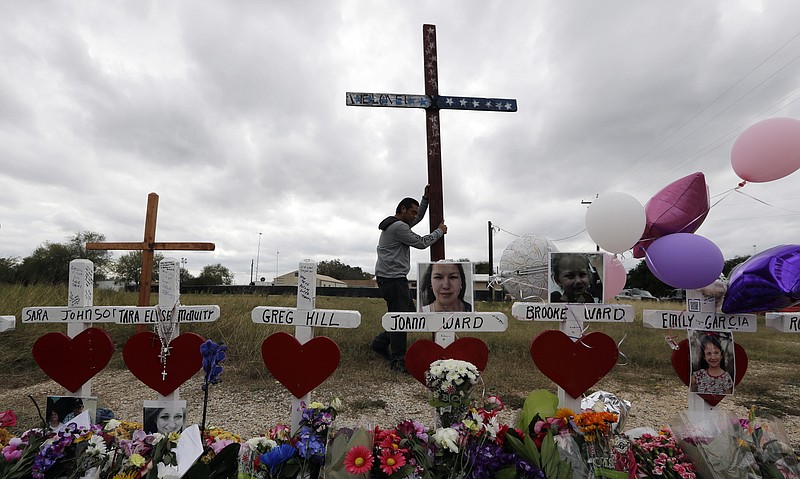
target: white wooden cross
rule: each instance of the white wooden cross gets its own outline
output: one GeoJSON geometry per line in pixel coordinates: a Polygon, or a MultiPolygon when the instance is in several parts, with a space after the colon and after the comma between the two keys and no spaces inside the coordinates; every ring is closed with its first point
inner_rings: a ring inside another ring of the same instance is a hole
{"type": "MultiPolygon", "coordinates": [[[[298,267],[297,308],[265,306],[259,306],[253,309],[251,315],[252,322],[260,325],[291,326],[295,328],[294,336],[302,345],[314,337],[314,327],[343,328],[357,328],[361,321],[360,311],[315,309],[316,293],[316,277],[317,263],[308,259],[300,262],[298,267]]],[[[292,402],[291,422],[293,431],[298,430],[301,417],[300,403],[311,404],[311,392],[300,398],[293,397],[292,402]]]]}
{"type": "Polygon", "coordinates": [[[14,330],[16,325],[16,316],[7,316],[3,315],[5,316],[0,316],[0,333],[7,331],[14,330]]]}
{"type": "Polygon", "coordinates": [[[796,333],[800,332],[800,312],[769,312],[765,314],[766,327],[785,333],[796,333]]]}
{"type": "MultiPolygon", "coordinates": [[[[179,261],[175,258],[166,258],[160,262],[159,303],[158,308],[151,306],[93,306],[93,264],[88,260],[73,260],[70,264],[70,272],[68,302],[68,306],[41,306],[23,308],[22,315],[22,324],[51,323],[66,323],[69,337],[73,337],[95,323],[108,323],[146,325],[155,325],[159,320],[159,309],[163,320],[169,320],[174,306],[179,298],[179,261]]],[[[177,319],[175,338],[180,333],[178,324],[190,322],[207,322],[216,321],[220,316],[219,305],[181,305],[176,309],[177,319]]],[[[91,380],[81,387],[77,393],[67,393],[79,397],[91,396],[91,380]]],[[[178,400],[178,389],[165,398],[159,395],[159,399],[178,400]]]]}
{"type": "MultiPolygon", "coordinates": [[[[559,330],[571,338],[574,342],[579,340],[583,334],[585,322],[629,323],[634,321],[634,310],[632,305],[585,303],[559,303],[555,304],[547,303],[515,302],[512,306],[512,316],[521,321],[559,321],[559,330]]],[[[565,407],[577,411],[581,411],[581,400],[571,396],[559,386],[558,395],[560,407],[565,407]]]]}
{"type": "MultiPolygon", "coordinates": [[[[669,330],[670,329],[696,330],[726,332],[757,332],[757,317],[753,314],[725,314],[716,312],[716,302],[714,297],[706,296],[700,290],[686,290],[686,311],[666,310],[643,310],[643,323],[644,327],[669,330]]],[[[710,411],[716,410],[718,406],[712,406],[705,402],[698,393],[689,391],[688,396],[688,410],[710,411]]]]}

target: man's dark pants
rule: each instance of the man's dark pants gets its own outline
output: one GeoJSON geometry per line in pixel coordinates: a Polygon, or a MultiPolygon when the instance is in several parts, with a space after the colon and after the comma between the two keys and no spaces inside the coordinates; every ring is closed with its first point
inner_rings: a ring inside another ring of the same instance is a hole
{"type": "MultiPolygon", "coordinates": [[[[378,277],[377,281],[380,292],[387,304],[388,312],[416,312],[416,307],[411,295],[407,278],[382,278],[378,277]]],[[[388,351],[390,361],[393,365],[397,363],[403,364],[407,346],[406,344],[407,338],[407,332],[388,332],[384,331],[379,334],[373,339],[372,348],[378,351],[388,351]]]]}

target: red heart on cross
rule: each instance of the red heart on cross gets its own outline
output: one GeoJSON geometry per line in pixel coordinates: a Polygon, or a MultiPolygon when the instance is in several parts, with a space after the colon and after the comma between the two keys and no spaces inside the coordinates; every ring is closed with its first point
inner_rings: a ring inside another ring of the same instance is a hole
{"type": "Polygon", "coordinates": [[[160,359],[161,345],[159,337],[153,332],[140,332],[128,339],[123,348],[123,359],[130,372],[143,383],[163,396],[168,396],[202,368],[202,355],[199,347],[206,341],[196,333],[183,333],[174,338],[169,344],[170,349],[165,368],[160,359]],[[165,370],[166,376],[161,375],[165,370]]]}
{"type": "Polygon", "coordinates": [[[573,341],[567,334],[557,330],[545,330],[538,334],[533,340],[530,347],[530,354],[537,368],[547,377],[553,381],[573,398],[578,398],[607,374],[617,363],[619,352],[616,342],[609,336],[600,332],[593,332],[583,336],[578,341],[573,341]]]}
{"type": "Polygon", "coordinates": [[[340,351],[338,346],[332,339],[322,336],[314,337],[302,344],[293,336],[284,332],[276,332],[267,337],[262,343],[262,359],[269,372],[297,398],[301,398],[325,381],[338,367],[340,360],[340,351]]]}
{"type": "Polygon", "coordinates": [[[408,371],[421,384],[426,385],[425,374],[433,361],[444,359],[455,359],[470,362],[480,371],[484,371],[488,361],[488,347],[481,339],[470,337],[458,338],[447,347],[443,347],[428,339],[421,339],[416,341],[408,348],[405,358],[405,364],[408,371]]]}
{"type": "MultiPolygon", "coordinates": [[[[691,364],[688,339],[683,339],[678,345],[678,349],[673,350],[671,359],[673,368],[678,376],[685,385],[689,386],[690,382],[691,364]]],[[[735,369],[734,386],[738,385],[744,376],[747,369],[749,360],[745,350],[739,343],[734,343],[735,369]]],[[[707,403],[712,406],[716,406],[721,400],[725,398],[725,395],[705,394],[698,394],[707,403]]]]}
{"type": "Polygon", "coordinates": [[[63,333],[53,332],[43,335],[34,342],[32,353],[36,362],[45,374],[71,392],[75,392],[108,364],[114,352],[113,342],[107,332],[99,328],[91,327],[86,329],[72,338],[63,333]]]}

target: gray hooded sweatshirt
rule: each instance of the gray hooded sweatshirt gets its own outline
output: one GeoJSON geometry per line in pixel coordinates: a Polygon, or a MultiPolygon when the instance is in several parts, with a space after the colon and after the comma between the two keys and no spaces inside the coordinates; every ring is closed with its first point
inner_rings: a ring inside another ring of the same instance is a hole
{"type": "Polygon", "coordinates": [[[395,216],[390,216],[384,219],[379,225],[381,232],[377,249],[377,258],[375,273],[377,277],[386,278],[405,278],[410,270],[410,247],[424,249],[430,246],[443,236],[443,232],[437,228],[431,233],[424,236],[419,236],[410,229],[422,220],[427,210],[428,204],[428,199],[424,197],[420,203],[418,214],[410,226],[395,216]]]}

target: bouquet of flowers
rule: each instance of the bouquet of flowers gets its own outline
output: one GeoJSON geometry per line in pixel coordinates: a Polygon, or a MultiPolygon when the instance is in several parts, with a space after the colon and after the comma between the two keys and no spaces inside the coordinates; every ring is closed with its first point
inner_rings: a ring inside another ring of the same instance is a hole
{"type": "Polygon", "coordinates": [[[333,479],[359,477],[366,479],[371,477],[400,479],[408,476],[421,475],[431,467],[433,457],[428,453],[429,437],[427,428],[417,421],[405,420],[395,427],[387,429],[376,428],[372,429],[359,428],[353,429],[341,429],[335,433],[328,448],[325,477],[333,479]]]}
{"type": "Polygon", "coordinates": [[[536,477],[516,474],[516,465],[521,462],[520,471],[534,469],[504,447],[508,426],[499,424],[497,415],[503,408],[503,403],[499,398],[492,396],[487,399],[482,407],[470,409],[462,420],[447,427],[430,430],[418,421],[406,420],[389,429],[343,429],[336,432],[328,448],[329,455],[326,464],[326,478],[340,479],[353,477],[399,479],[408,477],[429,479],[462,478],[488,479],[498,477],[502,469],[509,468],[511,474],[504,477],[536,477]]]}
{"type": "Polygon", "coordinates": [[[677,443],[693,463],[699,477],[718,479],[741,479],[760,478],[755,457],[748,447],[743,447],[740,431],[739,420],[730,413],[723,411],[694,411],[690,410],[682,413],[677,417],[670,421],[669,425],[676,439],[677,443]]]}
{"type": "Polygon", "coordinates": [[[176,434],[168,438],[158,434],[148,434],[138,430],[127,436],[119,421],[113,420],[106,425],[76,426],[72,424],[57,432],[34,429],[28,430],[18,438],[12,438],[3,449],[0,461],[0,477],[11,479],[26,478],[41,479],[52,477],[84,478],[139,477],[150,479],[167,476],[163,473],[165,467],[176,465],[176,457],[172,450],[180,436],[176,434]]]}
{"type": "Polygon", "coordinates": [[[740,435],[740,444],[749,450],[753,455],[759,475],[754,477],[761,477],[765,479],[797,479],[800,475],[800,467],[793,450],[789,445],[789,438],[780,421],[771,417],[756,417],[755,407],[751,407],[748,418],[739,421],[740,435]]]}
{"type": "Polygon", "coordinates": [[[478,382],[480,374],[477,368],[472,364],[466,361],[447,359],[434,361],[426,373],[426,385],[432,392],[431,405],[435,407],[439,426],[446,427],[458,422],[464,417],[469,407],[470,399],[470,394],[474,385],[478,382]]]}
{"type": "MultiPolygon", "coordinates": [[[[535,465],[542,468],[547,476],[561,478],[584,477],[635,478],[636,465],[630,442],[627,438],[615,433],[613,426],[618,418],[617,414],[605,411],[603,402],[598,402],[593,409],[588,409],[576,414],[568,408],[558,408],[558,398],[548,391],[538,390],[530,393],[525,402],[518,424],[519,429],[528,433],[524,441],[530,440],[532,448],[528,448],[527,456],[533,460],[535,465]]],[[[524,445],[513,441],[519,454],[524,445]]]]}
{"type": "Polygon", "coordinates": [[[635,462],[630,443],[625,437],[614,433],[613,425],[617,420],[617,414],[601,410],[584,410],[573,419],[582,443],[581,448],[594,476],[623,479],[633,475],[635,471],[635,462]]]}
{"type": "Polygon", "coordinates": [[[307,477],[314,479],[318,476],[325,459],[329,430],[335,418],[339,400],[334,398],[329,406],[314,401],[307,407],[301,403],[301,419],[297,431],[292,435],[288,426],[280,425],[273,427],[265,437],[248,440],[241,449],[239,465],[240,477],[277,479],[283,478],[307,477]]]}
{"type": "Polygon", "coordinates": [[[637,477],[646,478],[661,477],[667,479],[695,479],[696,475],[694,466],[678,445],[669,428],[662,428],[657,435],[645,434],[633,441],[633,448],[637,465],[637,477]]]}

